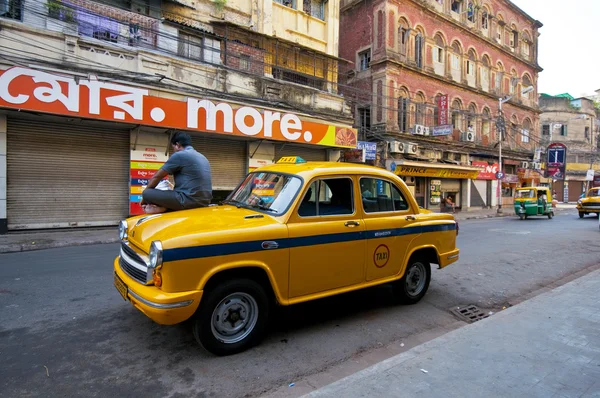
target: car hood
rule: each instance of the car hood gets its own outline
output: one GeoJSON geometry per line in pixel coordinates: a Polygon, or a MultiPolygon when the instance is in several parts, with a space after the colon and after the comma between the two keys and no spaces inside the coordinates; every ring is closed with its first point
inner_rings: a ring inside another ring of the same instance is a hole
{"type": "Polygon", "coordinates": [[[596,203],[600,202],[600,196],[595,196],[597,197],[585,197],[580,199],[582,204],[589,203],[596,203]]]}
{"type": "Polygon", "coordinates": [[[269,235],[268,230],[279,230],[283,225],[281,220],[267,214],[244,208],[239,208],[235,206],[223,205],[151,215],[146,215],[128,220],[129,228],[128,238],[129,242],[148,254],[152,241],[160,241],[165,249],[174,248],[248,240],[251,235],[254,239],[269,235]]]}

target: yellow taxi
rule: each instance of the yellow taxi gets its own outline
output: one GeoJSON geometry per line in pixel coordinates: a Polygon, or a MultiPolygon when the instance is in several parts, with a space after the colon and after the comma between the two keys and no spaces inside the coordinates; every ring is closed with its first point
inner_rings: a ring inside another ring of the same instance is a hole
{"type": "Polygon", "coordinates": [[[600,214],[600,187],[596,187],[588,190],[585,196],[578,200],[576,207],[577,207],[579,213],[579,217],[582,218],[586,215],[590,213],[600,214]]]}
{"type": "Polygon", "coordinates": [[[272,165],[260,168],[249,174],[223,203],[203,208],[134,217],[122,221],[119,228],[121,243],[120,255],[114,260],[114,283],[122,297],[158,324],[172,325],[191,319],[194,337],[204,348],[216,355],[227,355],[242,351],[258,343],[265,333],[272,305],[287,306],[391,282],[396,296],[402,303],[415,304],[425,295],[431,279],[431,263],[442,268],[458,260],[460,251],[456,247],[458,225],[451,214],[434,213],[420,208],[403,181],[391,172],[375,167],[347,163],[307,162],[298,157],[287,157],[272,165]]]}

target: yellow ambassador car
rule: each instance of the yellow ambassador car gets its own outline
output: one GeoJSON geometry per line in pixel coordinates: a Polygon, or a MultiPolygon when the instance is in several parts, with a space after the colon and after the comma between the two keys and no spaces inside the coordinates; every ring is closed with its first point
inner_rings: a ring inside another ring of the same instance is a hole
{"type": "Polygon", "coordinates": [[[579,213],[579,217],[582,218],[589,213],[593,213],[600,214],[600,187],[596,187],[591,189],[587,192],[586,196],[578,200],[576,207],[577,207],[579,213]]]}
{"type": "Polygon", "coordinates": [[[458,226],[452,215],[429,212],[420,208],[402,180],[391,172],[375,167],[346,163],[306,162],[300,158],[291,157],[251,172],[223,203],[203,208],[128,218],[120,223],[121,250],[114,262],[114,283],[121,295],[135,307],[159,324],[172,325],[191,319],[194,337],[204,348],[216,355],[227,355],[242,351],[259,342],[265,333],[268,319],[273,305],[286,306],[386,283],[392,283],[396,297],[403,303],[416,303],[426,294],[431,278],[430,263],[442,268],[458,260],[460,250],[455,247],[458,226]]]}

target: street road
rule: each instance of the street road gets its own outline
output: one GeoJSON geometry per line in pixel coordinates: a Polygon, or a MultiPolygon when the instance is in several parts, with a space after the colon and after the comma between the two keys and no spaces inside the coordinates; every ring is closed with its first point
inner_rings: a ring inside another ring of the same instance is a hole
{"type": "Polygon", "coordinates": [[[112,261],[118,250],[118,245],[87,246],[0,255],[0,396],[69,397],[87,396],[110,397],[156,397],[257,396],[274,391],[312,375],[325,373],[378,349],[437,330],[456,327],[457,320],[448,309],[472,303],[490,311],[496,311],[541,288],[598,264],[600,256],[598,220],[590,215],[581,221],[573,211],[559,213],[553,220],[540,218],[521,221],[513,217],[461,222],[459,240],[461,260],[443,270],[434,270],[429,294],[415,306],[393,306],[389,287],[380,287],[279,311],[267,338],[259,347],[232,357],[213,357],[196,345],[187,325],[167,327],[156,325],[122,299],[113,286],[112,261]]]}

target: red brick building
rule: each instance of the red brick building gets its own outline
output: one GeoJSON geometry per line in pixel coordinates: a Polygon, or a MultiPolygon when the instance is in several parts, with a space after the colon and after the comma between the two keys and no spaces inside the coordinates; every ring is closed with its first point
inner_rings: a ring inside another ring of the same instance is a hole
{"type": "Polygon", "coordinates": [[[498,196],[503,195],[503,205],[512,204],[512,191],[516,186],[541,183],[538,172],[521,167],[533,163],[539,140],[539,112],[537,104],[537,74],[542,70],[537,63],[537,47],[538,29],[543,25],[506,0],[342,0],[340,38],[340,57],[354,62],[350,69],[340,75],[341,90],[354,107],[356,122],[363,134],[361,140],[382,141],[379,166],[394,167],[413,190],[422,207],[437,209],[445,196],[450,194],[459,208],[496,206],[498,196]],[[497,168],[499,135],[496,128],[500,98],[506,99],[513,96],[502,105],[505,133],[502,138],[503,170],[506,176],[500,188],[491,171],[497,168]],[[473,165],[480,167],[487,166],[489,172],[471,180],[473,165]],[[440,97],[448,101],[448,111],[438,107],[440,97]]]}

